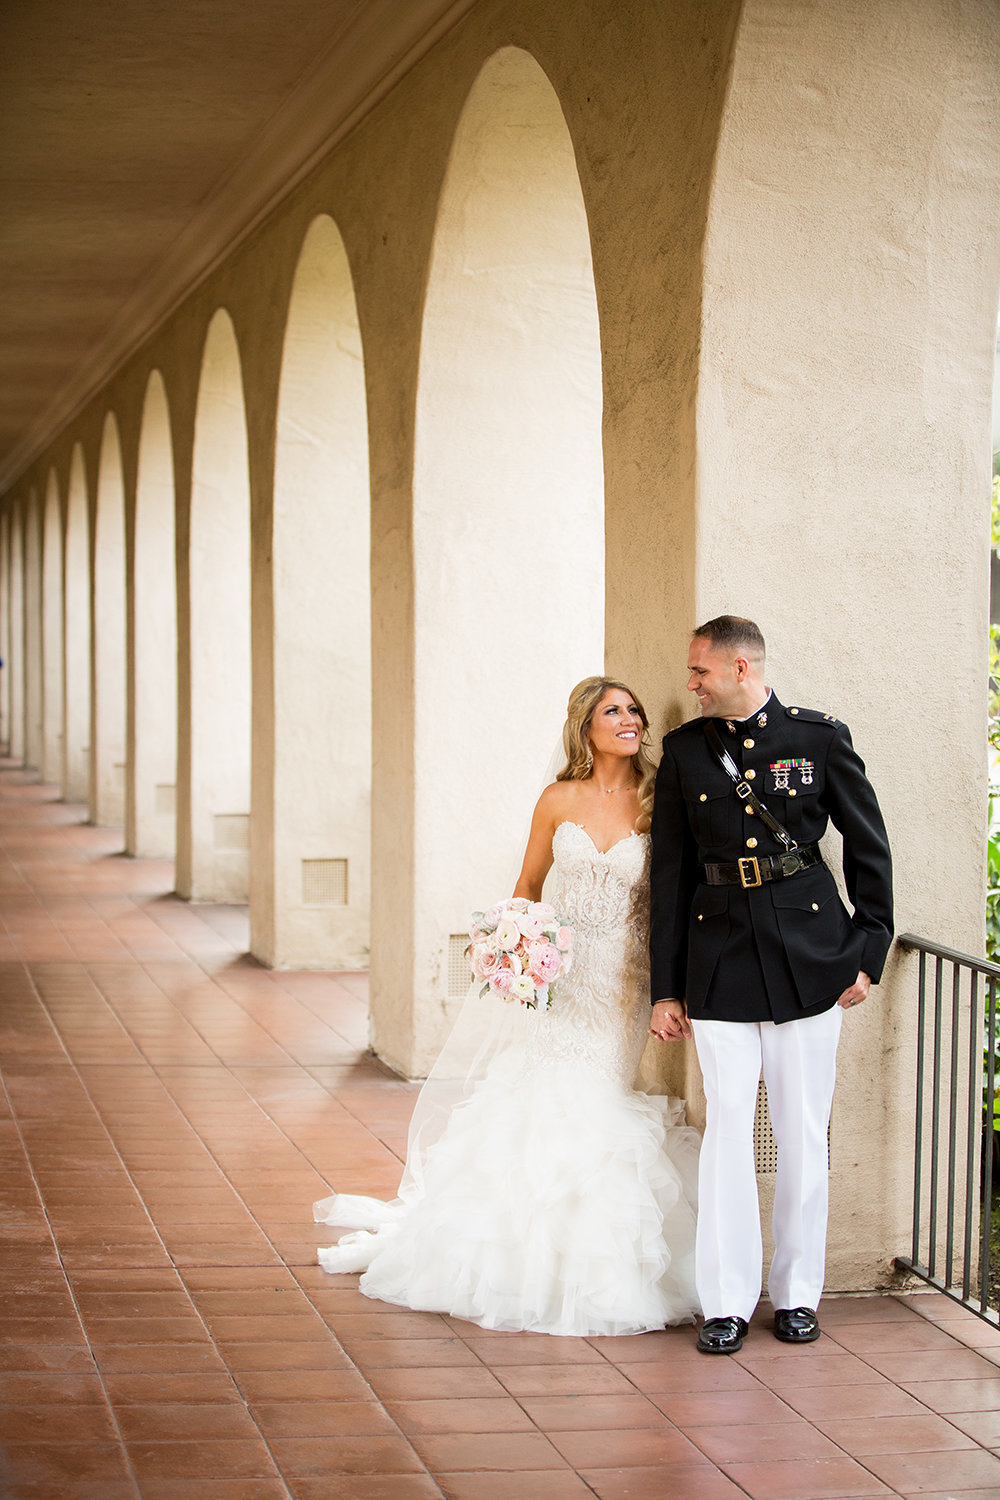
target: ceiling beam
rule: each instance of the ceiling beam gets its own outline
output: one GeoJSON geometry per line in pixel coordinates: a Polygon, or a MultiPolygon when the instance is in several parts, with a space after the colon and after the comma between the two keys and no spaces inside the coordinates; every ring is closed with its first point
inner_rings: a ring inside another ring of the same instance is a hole
{"type": "Polygon", "coordinates": [[[88,358],[79,365],[7,455],[0,459],[0,493],[6,491],[55,437],[182,302],[293,189],[477,2],[464,0],[360,0],[348,20],[255,141],[251,149],[187,225],[167,255],[127,299],[88,358]]]}

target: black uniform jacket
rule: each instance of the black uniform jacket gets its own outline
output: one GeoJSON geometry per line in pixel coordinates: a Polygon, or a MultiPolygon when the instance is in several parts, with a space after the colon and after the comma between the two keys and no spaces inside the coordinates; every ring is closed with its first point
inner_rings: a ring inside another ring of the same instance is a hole
{"type": "Polygon", "coordinates": [[[650,944],[652,999],[684,998],[691,1017],[732,1021],[786,1021],[829,1009],[862,969],[878,981],[892,938],[891,856],[880,808],[845,724],[819,712],[780,704],[773,693],[763,709],[745,721],[714,720],[723,744],[762,802],[800,845],[819,841],[831,820],[843,837],[844,874],[853,917],[841,902],[831,870],[824,864],[748,890],[738,885],[706,885],[702,865],[782,852],[782,844],[742,802],[707,741],[703,719],[695,719],[666,736],[656,783],[652,827],[650,944]]]}

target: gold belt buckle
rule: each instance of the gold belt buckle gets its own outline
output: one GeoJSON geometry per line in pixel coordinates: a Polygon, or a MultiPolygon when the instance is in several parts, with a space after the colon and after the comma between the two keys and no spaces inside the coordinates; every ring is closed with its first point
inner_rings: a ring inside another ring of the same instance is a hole
{"type": "Polygon", "coordinates": [[[762,884],[758,859],[753,856],[739,858],[737,862],[741,885],[745,889],[756,888],[762,884]]]}

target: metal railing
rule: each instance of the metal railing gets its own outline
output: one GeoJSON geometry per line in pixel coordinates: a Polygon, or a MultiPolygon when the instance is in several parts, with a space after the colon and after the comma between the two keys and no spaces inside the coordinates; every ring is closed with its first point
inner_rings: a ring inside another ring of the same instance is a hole
{"type": "Polygon", "coordinates": [[[919,954],[919,980],[912,1241],[910,1257],[897,1257],[896,1266],[913,1274],[994,1324],[998,1323],[997,1306],[990,1306],[991,1208],[994,1178],[993,1101],[996,1084],[997,994],[1000,966],[906,933],[899,938],[900,946],[919,954]]]}

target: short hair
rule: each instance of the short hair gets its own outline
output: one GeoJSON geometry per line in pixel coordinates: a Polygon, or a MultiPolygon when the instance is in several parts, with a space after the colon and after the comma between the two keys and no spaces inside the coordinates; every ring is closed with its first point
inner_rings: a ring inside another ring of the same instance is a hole
{"type": "Polygon", "coordinates": [[[693,638],[707,639],[713,649],[743,651],[749,656],[763,660],[765,656],[765,643],[763,635],[756,623],[752,620],[727,614],[715,618],[696,628],[692,633],[693,638]]]}

